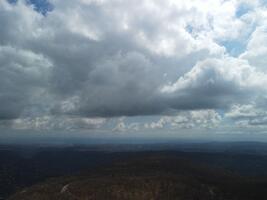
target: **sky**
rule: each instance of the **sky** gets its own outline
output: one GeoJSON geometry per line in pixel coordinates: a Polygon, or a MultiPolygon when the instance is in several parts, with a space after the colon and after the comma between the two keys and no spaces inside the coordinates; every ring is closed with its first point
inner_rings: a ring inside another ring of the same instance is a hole
{"type": "Polygon", "coordinates": [[[83,137],[92,136],[96,137],[163,138],[203,138],[215,140],[220,137],[253,140],[267,137],[267,2],[263,0],[163,0],[31,0],[0,0],[0,137],[2,141],[9,137],[46,135],[53,136],[83,137]]]}

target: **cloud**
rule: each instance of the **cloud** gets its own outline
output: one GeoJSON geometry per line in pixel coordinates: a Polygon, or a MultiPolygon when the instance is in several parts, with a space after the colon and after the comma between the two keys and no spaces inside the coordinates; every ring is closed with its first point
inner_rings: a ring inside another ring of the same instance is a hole
{"type": "Polygon", "coordinates": [[[198,63],[187,73],[179,78],[176,82],[162,87],[161,91],[169,97],[171,105],[176,109],[190,109],[213,108],[225,108],[234,103],[246,101],[266,91],[264,86],[267,82],[267,74],[258,71],[253,67],[250,66],[247,62],[243,60],[226,57],[222,59],[207,59],[198,63]]]}
{"type": "Polygon", "coordinates": [[[88,130],[92,129],[101,128],[102,126],[106,121],[104,118],[90,118],[72,117],[60,116],[62,117],[54,116],[40,116],[42,117],[27,118],[23,118],[15,119],[12,123],[12,128],[19,130],[49,130],[47,131],[56,130],[84,130],[82,129],[88,130]]]}
{"type": "Polygon", "coordinates": [[[117,122],[115,126],[112,130],[114,132],[119,132],[119,133],[123,132],[138,131],[140,130],[140,124],[135,122],[136,123],[127,123],[126,124],[125,119],[126,118],[122,117],[118,119],[117,118],[117,122]]]}
{"type": "MultiPolygon", "coordinates": [[[[213,126],[213,118],[220,122],[216,109],[226,112],[234,105],[246,105],[261,98],[266,92],[267,77],[265,72],[266,42],[266,10],[259,1],[237,1],[208,0],[204,5],[202,0],[188,1],[147,1],[93,0],[64,1],[56,0],[46,1],[45,5],[37,4],[39,2],[18,0],[17,2],[0,1],[0,77],[0,119],[13,128],[30,128],[35,129],[48,127],[56,129],[64,127],[68,129],[89,128],[98,128],[94,120],[103,119],[103,125],[107,118],[127,116],[164,116],[158,121],[146,125],[152,128],[163,128],[167,123],[179,127],[213,126]],[[233,58],[228,47],[224,46],[225,42],[231,44],[242,43],[245,47],[240,56],[233,58]],[[247,10],[242,10],[242,6],[246,5],[247,10]]],[[[129,124],[120,120],[114,130],[140,130],[140,122],[129,124]]]]}
{"type": "Polygon", "coordinates": [[[219,125],[222,120],[222,118],[216,111],[212,110],[200,110],[196,111],[187,111],[179,112],[177,115],[173,116],[165,116],[161,117],[158,121],[144,124],[145,128],[150,129],[156,129],[169,127],[172,129],[176,129],[207,128],[213,128],[219,125]]]}
{"type": "MultiPolygon", "coordinates": [[[[266,48],[267,42],[267,22],[266,24],[258,27],[256,29],[251,36],[251,37],[248,43],[247,49],[240,57],[249,61],[250,64],[265,72],[266,72],[267,61],[266,56],[267,58],[267,46],[266,48]]],[[[267,13],[266,16],[267,18],[267,13]]]]}
{"type": "Polygon", "coordinates": [[[0,46],[0,106],[0,119],[11,119],[18,118],[22,112],[33,104],[34,104],[34,99],[42,94],[42,89],[48,85],[47,82],[49,78],[50,74],[51,65],[50,61],[41,55],[27,50],[17,49],[13,47],[9,46],[0,46]]]}
{"type": "Polygon", "coordinates": [[[234,123],[240,127],[246,127],[244,128],[254,127],[265,128],[267,124],[267,112],[263,108],[258,105],[254,103],[250,104],[242,105],[239,104],[233,105],[229,111],[225,114],[226,117],[234,121],[234,123]]]}

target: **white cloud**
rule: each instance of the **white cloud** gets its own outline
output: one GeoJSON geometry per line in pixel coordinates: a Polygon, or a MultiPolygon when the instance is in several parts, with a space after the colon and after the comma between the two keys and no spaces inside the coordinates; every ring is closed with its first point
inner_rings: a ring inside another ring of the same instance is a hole
{"type": "MultiPolygon", "coordinates": [[[[267,66],[267,19],[266,21],[266,25],[258,27],[256,29],[253,33],[248,43],[247,50],[241,56],[241,58],[248,60],[250,64],[256,67],[260,70],[266,72],[267,66]]],[[[267,17],[267,13],[266,11],[266,15],[267,17]]]]}
{"type": "Polygon", "coordinates": [[[125,117],[122,117],[118,119],[116,124],[114,128],[111,130],[114,132],[126,132],[126,131],[130,132],[134,131],[135,132],[140,130],[140,124],[136,122],[132,123],[126,123],[125,121],[125,117]]]}
{"type": "Polygon", "coordinates": [[[260,108],[257,104],[253,103],[254,104],[238,105],[240,104],[233,105],[229,111],[225,114],[225,117],[230,119],[239,127],[248,128],[252,127],[261,128],[266,128],[267,124],[267,111],[261,107],[260,108]]]}
{"type": "Polygon", "coordinates": [[[204,106],[212,108],[216,107],[221,108],[226,107],[236,102],[243,102],[256,97],[266,92],[266,88],[263,86],[267,84],[267,75],[250,66],[245,60],[236,59],[227,57],[220,59],[208,59],[198,63],[187,73],[178,79],[177,81],[172,84],[166,85],[162,87],[161,91],[167,95],[170,95],[173,99],[173,106],[176,108],[198,108],[198,106],[204,106]]]}
{"type": "Polygon", "coordinates": [[[213,128],[219,125],[222,119],[222,118],[216,111],[212,110],[198,110],[196,111],[186,111],[180,112],[175,116],[165,116],[161,117],[158,121],[144,124],[146,125],[143,126],[148,129],[156,129],[169,127],[172,129],[184,129],[205,128],[213,128]]]}
{"type": "Polygon", "coordinates": [[[47,131],[56,130],[86,130],[97,129],[102,127],[106,121],[106,119],[102,118],[88,118],[74,117],[70,117],[64,116],[66,117],[50,116],[42,116],[38,117],[34,117],[30,118],[31,117],[16,119],[12,121],[12,126],[14,129],[23,130],[23,129],[28,130],[49,130],[47,131]]]}

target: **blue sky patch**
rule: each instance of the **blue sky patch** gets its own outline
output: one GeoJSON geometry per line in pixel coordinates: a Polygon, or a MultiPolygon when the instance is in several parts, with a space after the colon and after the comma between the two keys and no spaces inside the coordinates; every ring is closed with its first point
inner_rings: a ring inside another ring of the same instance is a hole
{"type": "Polygon", "coordinates": [[[240,17],[249,12],[251,9],[249,5],[244,3],[245,4],[241,4],[237,9],[236,13],[236,17],[240,17]]]}
{"type": "Polygon", "coordinates": [[[226,49],[227,51],[230,55],[235,57],[238,56],[245,51],[246,47],[246,43],[245,42],[237,41],[225,41],[220,44],[223,45],[226,49]]]}
{"type": "MultiPolygon", "coordinates": [[[[46,15],[49,12],[53,10],[53,5],[47,0],[26,0],[26,3],[29,5],[33,5],[34,10],[42,14],[42,15],[46,15]]],[[[17,0],[6,0],[11,4],[15,4],[19,1],[17,0]]]]}
{"type": "Polygon", "coordinates": [[[45,0],[27,0],[27,3],[33,5],[35,10],[40,13],[44,15],[45,15],[49,12],[53,10],[53,6],[49,1],[45,0]]]}

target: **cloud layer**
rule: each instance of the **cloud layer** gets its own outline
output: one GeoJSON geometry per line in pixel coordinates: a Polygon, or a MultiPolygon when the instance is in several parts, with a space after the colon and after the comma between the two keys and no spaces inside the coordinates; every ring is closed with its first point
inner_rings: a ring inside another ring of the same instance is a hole
{"type": "Polygon", "coordinates": [[[266,43],[267,11],[263,1],[230,0],[210,0],[205,3],[201,0],[187,1],[169,1],[149,0],[141,1],[131,0],[127,1],[115,0],[82,0],[72,1],[50,0],[41,4],[35,1],[12,1],[0,0],[0,123],[16,129],[90,129],[100,128],[113,118],[119,118],[109,130],[124,130],[124,131],[166,127],[187,128],[201,127],[208,128],[216,126],[223,121],[234,126],[238,117],[233,117],[239,111],[252,113],[246,106],[250,105],[255,116],[250,116],[247,124],[255,124],[252,118],[259,119],[263,114],[257,111],[258,107],[265,109],[267,75],[266,71],[267,57],[266,43]],[[126,121],[133,116],[144,116],[137,122],[127,124],[119,117],[127,117],[126,121]],[[159,116],[159,120],[147,122],[146,116],[159,116]]]}

